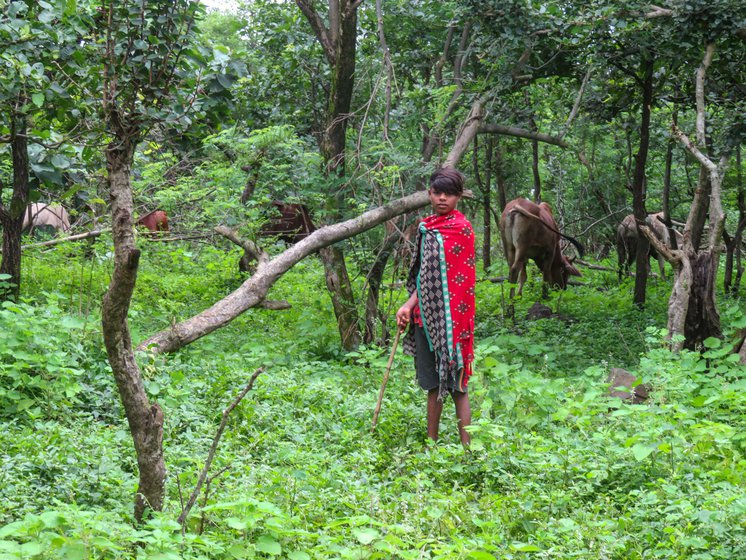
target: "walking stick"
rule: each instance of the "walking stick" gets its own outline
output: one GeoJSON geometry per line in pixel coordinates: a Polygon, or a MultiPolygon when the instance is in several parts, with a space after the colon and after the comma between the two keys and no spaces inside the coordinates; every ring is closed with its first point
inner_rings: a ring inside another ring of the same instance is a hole
{"type": "Polygon", "coordinates": [[[379,392],[377,403],[374,412],[371,431],[375,430],[376,426],[382,403],[383,396],[397,348],[399,340],[402,331],[397,326],[397,330],[393,345],[379,392]]]}

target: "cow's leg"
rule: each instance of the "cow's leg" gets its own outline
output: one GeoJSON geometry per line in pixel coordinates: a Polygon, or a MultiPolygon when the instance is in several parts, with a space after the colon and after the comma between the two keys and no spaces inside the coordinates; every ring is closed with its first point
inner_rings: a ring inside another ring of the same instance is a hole
{"type": "Polygon", "coordinates": [[[627,260],[626,251],[626,247],[623,239],[617,239],[618,268],[618,275],[620,282],[622,279],[624,274],[625,268],[626,258],[627,260]]]}

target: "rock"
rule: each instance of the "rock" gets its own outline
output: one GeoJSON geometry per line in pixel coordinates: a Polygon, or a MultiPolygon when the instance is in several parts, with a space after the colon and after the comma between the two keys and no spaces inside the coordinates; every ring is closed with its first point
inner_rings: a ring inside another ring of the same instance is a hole
{"type": "Polygon", "coordinates": [[[610,373],[606,380],[609,385],[609,395],[623,400],[627,400],[634,404],[639,404],[648,399],[652,388],[646,384],[637,384],[637,378],[629,372],[620,368],[612,368],[610,373]],[[623,387],[629,390],[627,391],[619,389],[623,387]]]}
{"type": "Polygon", "coordinates": [[[526,317],[527,320],[535,320],[542,319],[551,318],[553,314],[551,308],[536,301],[528,311],[526,317]]]}

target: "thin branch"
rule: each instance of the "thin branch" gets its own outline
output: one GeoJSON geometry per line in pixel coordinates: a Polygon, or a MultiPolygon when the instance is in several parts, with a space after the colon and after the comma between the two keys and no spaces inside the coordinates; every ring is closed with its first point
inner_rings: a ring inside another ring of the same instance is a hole
{"type": "Polygon", "coordinates": [[[269,255],[252,241],[238,237],[236,232],[225,226],[216,226],[214,231],[225,237],[243,249],[254,259],[261,265],[269,261],[269,255]]]}
{"type": "Polygon", "coordinates": [[[199,495],[202,486],[206,479],[217,449],[220,439],[227,424],[229,415],[252,388],[255,381],[260,374],[264,371],[264,367],[259,367],[252,375],[248,383],[234,400],[222,413],[222,419],[209,451],[207,459],[199,477],[196,485],[187,503],[178,519],[178,523],[183,526],[190,511],[194,505],[199,495]]]}
{"type": "Polygon", "coordinates": [[[325,26],[323,21],[319,15],[313,7],[313,2],[309,2],[305,0],[295,0],[295,2],[311,26],[325,53],[327,60],[332,67],[336,62],[336,57],[334,43],[329,30],[325,26]]]}
{"type": "Polygon", "coordinates": [[[494,124],[484,124],[479,129],[479,133],[487,133],[524,138],[554,145],[564,148],[571,148],[571,146],[560,137],[553,136],[543,133],[519,128],[494,124]]]}
{"type": "Polygon", "coordinates": [[[696,83],[695,90],[697,110],[696,121],[696,136],[699,146],[704,148],[706,146],[705,109],[705,95],[704,93],[706,73],[712,61],[715,50],[715,43],[709,43],[706,47],[705,55],[702,62],[698,68],[696,74],[696,83]]]}
{"type": "Polygon", "coordinates": [[[584,91],[592,72],[592,68],[589,67],[583,79],[573,107],[564,126],[563,131],[559,134],[559,139],[562,140],[569,131],[571,125],[579,110],[584,91]]]}
{"type": "Polygon", "coordinates": [[[100,230],[96,230],[84,233],[37,243],[25,245],[20,248],[23,250],[39,247],[44,247],[51,246],[67,242],[78,241],[85,239],[96,237],[106,232],[111,231],[111,228],[105,228],[100,230]]]}
{"type": "Polygon", "coordinates": [[[717,167],[705,154],[701,152],[697,146],[675,125],[672,125],[672,134],[699,162],[703,166],[710,172],[716,171],[717,167]]]}

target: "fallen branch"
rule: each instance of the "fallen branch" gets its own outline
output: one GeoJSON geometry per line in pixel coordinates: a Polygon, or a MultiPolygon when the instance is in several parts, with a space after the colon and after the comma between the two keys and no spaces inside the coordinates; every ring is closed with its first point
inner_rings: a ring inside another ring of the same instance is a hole
{"type": "Polygon", "coordinates": [[[579,264],[589,269],[594,270],[608,271],[612,272],[616,272],[616,269],[611,268],[601,265],[596,265],[580,259],[575,259],[572,264],[579,264]]]}
{"type": "Polygon", "coordinates": [[[21,246],[21,250],[25,250],[31,248],[51,246],[67,242],[78,241],[99,236],[106,232],[111,231],[111,228],[105,228],[100,230],[95,230],[62,238],[54,239],[48,241],[25,245],[21,246]]]}
{"type": "Polygon", "coordinates": [[[222,419],[209,451],[207,459],[198,479],[197,483],[188,501],[178,519],[178,523],[183,527],[191,509],[198,498],[202,486],[206,479],[217,449],[222,434],[227,424],[229,414],[233,411],[245,396],[252,388],[255,381],[260,374],[264,371],[264,367],[260,367],[252,375],[248,383],[234,400],[222,413],[222,419]]]}
{"type": "Polygon", "coordinates": [[[142,235],[150,242],[166,242],[181,241],[203,239],[212,238],[213,234],[210,232],[206,233],[198,233],[181,235],[177,236],[167,237],[159,237],[152,235],[142,235]]]}
{"type": "Polygon", "coordinates": [[[268,254],[251,240],[240,238],[235,231],[225,226],[218,226],[213,229],[216,232],[240,247],[254,260],[261,264],[265,264],[269,259],[268,254]]]}
{"type": "MultiPolygon", "coordinates": [[[[399,215],[425,207],[429,202],[428,191],[422,190],[366,212],[357,217],[318,229],[308,236],[272,259],[258,264],[256,272],[236,290],[201,313],[152,336],[138,346],[138,350],[150,350],[156,353],[172,352],[224,326],[248,309],[261,303],[274,283],[286,272],[305,257],[323,248],[368,230],[399,215]]],[[[443,167],[454,167],[471,144],[481,122],[483,114],[482,100],[476,100],[463,125],[450,153],[443,163],[443,167]]]]}

